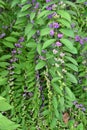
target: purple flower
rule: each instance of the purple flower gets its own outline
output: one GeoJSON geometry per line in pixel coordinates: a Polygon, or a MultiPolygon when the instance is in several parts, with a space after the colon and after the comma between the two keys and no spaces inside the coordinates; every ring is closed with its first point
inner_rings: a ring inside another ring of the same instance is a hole
{"type": "Polygon", "coordinates": [[[21,38],[17,41],[19,42],[23,42],[24,41],[24,37],[19,37],[21,38]]]}
{"type": "Polygon", "coordinates": [[[16,54],[17,51],[14,49],[13,51],[12,49],[12,54],[16,54]]]}
{"type": "Polygon", "coordinates": [[[4,34],[3,32],[0,36],[0,39],[6,36],[5,32],[4,34]]]}
{"type": "Polygon", "coordinates": [[[37,2],[34,8],[37,9],[39,6],[39,2],[37,2]]]}
{"type": "Polygon", "coordinates": [[[77,35],[75,38],[75,41],[80,41],[80,36],[77,35]]]}
{"type": "Polygon", "coordinates": [[[53,22],[53,27],[55,28],[59,28],[61,26],[59,24],[55,22],[54,24],[53,22]]]}
{"type": "Polygon", "coordinates": [[[86,108],[84,107],[80,109],[84,112],[86,111],[86,108]]]}
{"type": "Polygon", "coordinates": [[[21,48],[22,47],[20,43],[15,43],[15,47],[21,48]]]}
{"type": "Polygon", "coordinates": [[[50,2],[52,0],[46,0],[46,3],[50,2]]]}
{"type": "Polygon", "coordinates": [[[49,27],[52,28],[53,28],[53,23],[49,24],[49,27]]]}
{"type": "Polygon", "coordinates": [[[48,19],[51,19],[53,16],[53,14],[49,14],[48,17],[48,19]]]}
{"type": "Polygon", "coordinates": [[[52,7],[51,6],[47,6],[46,9],[48,10],[52,10],[52,7]]]}
{"type": "Polygon", "coordinates": [[[84,44],[84,40],[83,39],[79,39],[81,40],[79,41],[81,45],[84,44]]]}
{"type": "Polygon", "coordinates": [[[87,37],[86,38],[85,36],[84,41],[87,41],[87,37]]]}
{"type": "Polygon", "coordinates": [[[85,5],[87,5],[87,2],[84,2],[85,5]]]}
{"type": "Polygon", "coordinates": [[[75,23],[72,23],[71,26],[73,29],[75,27],[75,23]]]}
{"type": "Polygon", "coordinates": [[[57,36],[59,37],[57,38],[62,38],[63,36],[64,35],[59,33],[57,36]]]}
{"type": "Polygon", "coordinates": [[[56,46],[62,46],[62,42],[61,44],[58,40],[58,42],[56,42],[56,46]]]}
{"type": "Polygon", "coordinates": [[[54,36],[54,30],[50,30],[50,35],[53,36],[54,36]]]}
{"type": "Polygon", "coordinates": [[[79,102],[76,101],[74,101],[73,104],[75,105],[79,102]]]}

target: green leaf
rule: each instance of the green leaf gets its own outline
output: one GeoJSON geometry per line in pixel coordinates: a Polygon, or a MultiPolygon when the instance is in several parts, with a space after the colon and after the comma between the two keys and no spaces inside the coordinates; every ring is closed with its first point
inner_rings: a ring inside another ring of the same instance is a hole
{"type": "Polygon", "coordinates": [[[3,130],[14,130],[18,128],[19,126],[20,125],[16,124],[8,119],[4,116],[1,114],[0,115],[0,129],[3,130]]]}
{"type": "Polygon", "coordinates": [[[62,19],[58,19],[58,23],[59,22],[63,25],[69,28],[71,28],[71,27],[70,23],[66,20],[61,18],[62,19]]]}
{"type": "Polygon", "coordinates": [[[31,41],[30,42],[26,44],[26,47],[32,48],[36,48],[37,46],[37,44],[35,42],[31,41]]]}
{"type": "Polygon", "coordinates": [[[74,38],[74,34],[73,30],[65,28],[63,28],[59,30],[60,32],[67,36],[74,38]]]}
{"type": "Polygon", "coordinates": [[[35,34],[36,30],[32,29],[28,34],[27,36],[27,40],[31,40],[29,39],[35,34]]]}
{"type": "Polygon", "coordinates": [[[75,96],[72,91],[71,91],[69,87],[65,87],[65,90],[70,101],[75,101],[76,100],[75,96]]]}
{"type": "Polygon", "coordinates": [[[1,61],[11,58],[11,55],[4,55],[0,57],[0,59],[1,61]]]}
{"type": "Polygon", "coordinates": [[[51,40],[47,40],[43,45],[42,49],[44,49],[48,47],[56,41],[56,39],[49,39],[51,40]]]}
{"type": "Polygon", "coordinates": [[[53,118],[51,124],[50,125],[51,129],[55,128],[57,123],[57,119],[55,118],[53,118]]]}
{"type": "Polygon", "coordinates": [[[67,39],[60,39],[60,40],[65,46],[71,50],[73,49],[73,43],[67,39]]]}
{"type": "Polygon", "coordinates": [[[56,83],[52,83],[52,86],[55,92],[58,94],[62,95],[62,91],[56,83]]]}
{"type": "Polygon", "coordinates": [[[78,83],[76,77],[72,74],[67,72],[66,76],[67,74],[67,80],[68,80],[73,83],[77,84],[78,83]]]}
{"type": "Polygon", "coordinates": [[[7,78],[0,77],[0,86],[5,84],[7,80],[7,78]]]}
{"type": "Polygon", "coordinates": [[[83,124],[81,123],[77,126],[77,130],[84,130],[83,124]]]}
{"type": "Polygon", "coordinates": [[[58,105],[57,99],[54,95],[53,98],[53,103],[54,109],[57,109],[58,105]]]}
{"type": "Polygon", "coordinates": [[[31,4],[27,4],[23,6],[21,10],[21,12],[25,11],[31,7],[31,4]]]}
{"type": "Polygon", "coordinates": [[[78,65],[77,61],[73,58],[68,56],[65,56],[66,59],[70,61],[74,64],[78,66],[78,65]]]}
{"type": "Polygon", "coordinates": [[[3,43],[6,47],[13,48],[14,48],[14,47],[13,43],[5,41],[3,41],[3,43]]]}
{"type": "Polygon", "coordinates": [[[69,63],[68,63],[64,65],[77,72],[78,72],[78,67],[76,65],[69,63]]]}
{"type": "Polygon", "coordinates": [[[37,20],[38,19],[44,16],[46,14],[51,12],[47,10],[45,10],[41,12],[38,14],[37,20]]]}
{"type": "Polygon", "coordinates": [[[76,3],[81,3],[85,2],[85,0],[77,0],[76,3]]]}
{"type": "Polygon", "coordinates": [[[78,53],[76,48],[74,46],[72,49],[65,47],[64,46],[64,50],[69,52],[73,54],[77,54],[78,53]]]}
{"type": "Polygon", "coordinates": [[[69,21],[70,23],[71,21],[71,17],[69,13],[67,11],[63,10],[58,10],[58,14],[60,14],[62,18],[63,18],[69,21]]]}
{"type": "Polygon", "coordinates": [[[37,47],[37,51],[39,54],[40,56],[42,51],[42,47],[41,43],[38,43],[37,47]]]}
{"type": "Polygon", "coordinates": [[[17,42],[17,39],[13,37],[9,36],[11,37],[6,37],[5,40],[11,42],[17,42]]]}
{"type": "Polygon", "coordinates": [[[41,34],[39,35],[43,36],[49,34],[50,34],[50,28],[46,28],[41,30],[41,34]]]}
{"type": "Polygon", "coordinates": [[[34,18],[36,14],[36,12],[32,12],[30,15],[30,20],[32,21],[34,18]]]}
{"type": "Polygon", "coordinates": [[[46,64],[46,62],[44,61],[40,61],[36,66],[35,70],[38,70],[43,68],[46,64]]]}
{"type": "Polygon", "coordinates": [[[29,33],[32,29],[33,25],[30,23],[26,26],[25,31],[25,35],[28,35],[29,33]]]}

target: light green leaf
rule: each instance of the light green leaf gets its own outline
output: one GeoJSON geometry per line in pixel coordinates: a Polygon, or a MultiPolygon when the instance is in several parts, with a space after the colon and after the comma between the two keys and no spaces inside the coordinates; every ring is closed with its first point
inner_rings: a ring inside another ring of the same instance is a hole
{"type": "Polygon", "coordinates": [[[72,91],[71,91],[69,87],[65,87],[65,92],[66,90],[67,96],[68,96],[70,101],[75,101],[76,100],[75,96],[72,91]]]}
{"type": "Polygon", "coordinates": [[[7,79],[7,78],[0,77],[0,85],[4,85],[6,83],[7,79]]]}
{"type": "Polygon", "coordinates": [[[3,60],[5,60],[11,58],[11,55],[4,55],[0,57],[1,62],[3,60]]]}
{"type": "Polygon", "coordinates": [[[43,36],[49,34],[50,34],[50,28],[46,28],[41,30],[41,34],[39,35],[43,36]]]}
{"type": "Polygon", "coordinates": [[[67,80],[71,81],[73,83],[77,84],[78,83],[76,77],[72,74],[67,72],[66,74],[67,76],[67,80]]]}
{"type": "Polygon", "coordinates": [[[31,23],[27,24],[27,25],[25,29],[25,35],[29,35],[28,34],[32,29],[33,25],[31,23]]]}
{"type": "Polygon", "coordinates": [[[34,18],[36,14],[37,13],[33,12],[30,14],[30,20],[32,21],[34,18]]]}
{"type": "Polygon", "coordinates": [[[32,29],[27,35],[27,40],[28,40],[35,34],[36,30],[32,29]]]}
{"type": "Polygon", "coordinates": [[[73,30],[65,28],[63,28],[59,30],[60,32],[67,36],[74,38],[74,34],[73,30]]]}
{"type": "Polygon", "coordinates": [[[23,6],[21,10],[21,12],[25,11],[31,7],[31,4],[27,4],[23,6]]]}
{"type": "Polygon", "coordinates": [[[61,42],[68,48],[72,50],[73,48],[73,43],[67,39],[60,39],[61,42]]]}
{"type": "Polygon", "coordinates": [[[58,14],[62,15],[60,16],[62,17],[69,21],[70,23],[71,21],[71,17],[69,13],[67,11],[63,10],[58,10],[58,14]]]}
{"type": "Polygon", "coordinates": [[[61,18],[62,19],[58,19],[58,23],[59,22],[64,26],[65,26],[69,28],[71,28],[71,27],[70,23],[66,20],[61,18]]]}
{"type": "Polygon", "coordinates": [[[39,54],[40,56],[42,51],[42,47],[41,43],[38,43],[37,47],[37,51],[39,54]]]}
{"type": "Polygon", "coordinates": [[[6,37],[5,40],[11,42],[17,42],[17,39],[13,37],[9,36],[11,37],[6,37]]]}
{"type": "Polygon", "coordinates": [[[77,61],[73,58],[68,56],[65,56],[66,59],[70,61],[74,64],[78,66],[78,65],[77,61]]]}
{"type": "Polygon", "coordinates": [[[77,54],[78,53],[76,48],[74,46],[72,49],[65,47],[64,46],[64,50],[69,52],[73,54],[77,54]]]}
{"type": "Polygon", "coordinates": [[[58,105],[57,99],[54,95],[53,98],[53,103],[54,109],[57,109],[58,105]]]}
{"type": "Polygon", "coordinates": [[[19,126],[20,125],[16,124],[8,119],[4,116],[1,114],[0,115],[0,130],[14,130],[18,128],[19,126]]]}
{"type": "Polygon", "coordinates": [[[42,49],[44,49],[48,47],[56,41],[56,39],[49,39],[51,40],[47,40],[43,45],[42,49]]]}
{"type": "Polygon", "coordinates": [[[14,47],[13,43],[5,41],[3,41],[3,43],[6,47],[13,48],[14,48],[14,47]]]}
{"type": "Polygon", "coordinates": [[[38,14],[37,20],[38,19],[44,16],[46,14],[51,12],[49,10],[45,10],[41,12],[38,14]]]}
{"type": "Polygon", "coordinates": [[[50,125],[51,129],[55,128],[57,123],[57,118],[53,118],[51,124],[50,125]]]}
{"type": "Polygon", "coordinates": [[[64,65],[77,72],[78,72],[78,67],[76,65],[69,63],[68,63],[64,65]]]}
{"type": "Polygon", "coordinates": [[[40,61],[36,66],[35,70],[38,70],[43,68],[46,64],[46,62],[44,61],[40,61]]]}

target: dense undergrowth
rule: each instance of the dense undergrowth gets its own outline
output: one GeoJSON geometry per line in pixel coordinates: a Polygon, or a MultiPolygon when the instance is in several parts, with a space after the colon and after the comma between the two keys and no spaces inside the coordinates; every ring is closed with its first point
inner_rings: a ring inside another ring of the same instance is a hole
{"type": "Polygon", "coordinates": [[[0,130],[87,130],[87,32],[87,2],[84,0],[71,1],[63,0],[65,1],[55,0],[5,0],[0,0],[0,113],[0,130]]]}

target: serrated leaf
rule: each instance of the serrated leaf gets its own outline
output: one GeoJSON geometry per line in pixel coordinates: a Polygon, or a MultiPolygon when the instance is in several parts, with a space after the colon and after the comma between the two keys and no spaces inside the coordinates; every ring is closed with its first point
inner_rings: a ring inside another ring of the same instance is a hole
{"type": "Polygon", "coordinates": [[[50,125],[51,129],[55,128],[57,123],[57,119],[55,118],[53,118],[51,124],[50,125]]]}
{"type": "Polygon", "coordinates": [[[32,21],[34,18],[36,14],[37,13],[33,12],[30,14],[30,20],[32,21]]]}
{"type": "Polygon", "coordinates": [[[13,43],[5,41],[3,41],[3,43],[6,47],[13,48],[14,48],[14,47],[13,43]]]}
{"type": "Polygon", "coordinates": [[[30,23],[26,26],[25,31],[25,35],[29,35],[28,34],[32,29],[33,25],[30,23]]]}
{"type": "Polygon", "coordinates": [[[55,92],[58,94],[62,95],[62,92],[58,85],[54,83],[52,83],[52,86],[55,92]]]}
{"type": "Polygon", "coordinates": [[[56,39],[49,39],[51,40],[47,40],[43,45],[42,49],[44,49],[48,47],[56,41],[56,39]]]}
{"type": "Polygon", "coordinates": [[[5,60],[11,58],[11,55],[4,55],[0,57],[1,62],[3,60],[5,60]]]}
{"type": "Polygon", "coordinates": [[[0,85],[4,85],[7,80],[7,78],[4,78],[0,77],[0,85]]]}
{"type": "Polygon", "coordinates": [[[31,7],[31,4],[27,4],[23,6],[21,10],[21,12],[25,11],[31,7]]]}
{"type": "Polygon", "coordinates": [[[71,17],[69,13],[67,11],[63,10],[58,10],[58,14],[62,15],[60,16],[62,17],[69,21],[70,23],[71,21],[71,17]]]}
{"type": "Polygon", "coordinates": [[[66,91],[68,98],[69,96],[70,101],[75,101],[76,100],[75,96],[72,91],[71,91],[69,87],[65,87],[65,91],[66,91]]]}
{"type": "Polygon", "coordinates": [[[58,105],[57,99],[54,95],[53,98],[53,103],[54,109],[57,109],[58,105]]]}
{"type": "Polygon", "coordinates": [[[77,84],[78,83],[76,77],[72,74],[67,72],[67,74],[66,74],[68,79],[66,79],[73,83],[77,84]]]}
{"type": "Polygon", "coordinates": [[[42,28],[40,35],[43,36],[49,34],[50,34],[50,28],[44,28],[43,30],[42,28]]]}
{"type": "Polygon", "coordinates": [[[69,27],[67,28],[71,28],[71,26],[69,22],[67,20],[63,19],[58,19],[58,23],[59,22],[64,26],[69,27]]]}
{"type": "Polygon", "coordinates": [[[42,51],[42,47],[41,43],[38,43],[37,47],[37,51],[40,56],[42,51]]]}
{"type": "Polygon", "coordinates": [[[73,44],[70,40],[66,39],[60,39],[60,40],[65,46],[71,50],[73,49],[73,44]]]}
{"type": "Polygon", "coordinates": [[[78,66],[78,65],[77,61],[73,58],[68,56],[65,56],[66,59],[70,61],[77,66],[78,66]]]}
{"type": "Polygon", "coordinates": [[[29,39],[35,34],[36,30],[32,29],[27,35],[27,40],[31,40],[29,39]]]}
{"type": "Polygon", "coordinates": [[[40,61],[36,66],[35,70],[38,70],[43,68],[46,64],[46,62],[44,61],[40,61]]]}
{"type": "Polygon", "coordinates": [[[46,14],[51,12],[47,10],[45,10],[41,12],[38,14],[37,20],[38,19],[44,16],[46,14]]]}
{"type": "Polygon", "coordinates": [[[76,65],[69,63],[68,63],[64,65],[77,72],[78,72],[78,67],[76,65]]]}
{"type": "Polygon", "coordinates": [[[73,30],[65,28],[61,28],[59,31],[65,35],[70,37],[74,38],[74,34],[73,30]]]}
{"type": "Polygon", "coordinates": [[[5,40],[11,42],[17,42],[17,39],[13,37],[9,36],[11,37],[6,37],[5,40]]]}
{"type": "Polygon", "coordinates": [[[64,51],[67,51],[73,54],[77,54],[78,53],[76,48],[74,46],[72,49],[65,47],[64,46],[64,51]]]}
{"type": "Polygon", "coordinates": [[[4,116],[1,114],[0,115],[0,129],[3,130],[14,130],[18,128],[19,126],[20,125],[16,124],[8,119],[4,116]]]}

